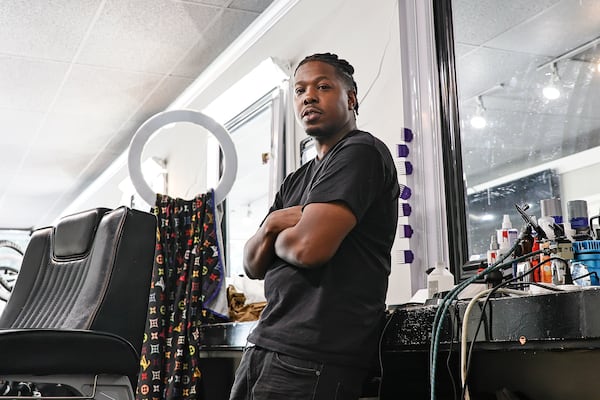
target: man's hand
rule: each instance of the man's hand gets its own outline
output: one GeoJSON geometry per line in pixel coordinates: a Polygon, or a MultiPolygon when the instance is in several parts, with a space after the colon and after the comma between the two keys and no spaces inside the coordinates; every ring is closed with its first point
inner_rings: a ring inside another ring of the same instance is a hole
{"type": "Polygon", "coordinates": [[[298,223],[302,216],[302,206],[294,206],[288,208],[277,210],[269,214],[262,225],[257,231],[246,243],[244,249],[244,269],[249,278],[256,279],[263,279],[267,269],[275,258],[275,254],[274,245],[279,233],[286,229],[294,226],[298,223]]]}
{"type": "Polygon", "coordinates": [[[358,221],[352,211],[343,202],[332,202],[330,203],[312,203],[305,206],[300,221],[296,224],[285,229],[278,234],[275,243],[275,252],[278,257],[299,268],[312,268],[321,266],[332,258],[347,235],[354,227],[358,221]]]}
{"type": "Polygon", "coordinates": [[[269,232],[272,234],[277,235],[285,229],[295,226],[300,220],[302,216],[302,206],[295,206],[287,208],[274,211],[267,217],[263,225],[267,232],[269,232]]]}

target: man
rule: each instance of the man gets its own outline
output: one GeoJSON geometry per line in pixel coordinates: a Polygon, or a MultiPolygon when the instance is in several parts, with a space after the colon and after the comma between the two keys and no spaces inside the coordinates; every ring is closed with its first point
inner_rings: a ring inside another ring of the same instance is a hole
{"type": "Polygon", "coordinates": [[[306,399],[358,399],[362,385],[375,356],[385,308],[385,298],[390,267],[390,252],[397,225],[399,187],[394,163],[387,147],[370,134],[356,129],[357,87],[353,77],[354,67],[334,54],[326,53],[310,55],[299,63],[294,76],[294,106],[297,120],[315,141],[317,156],[285,179],[267,216],[258,230],[247,242],[244,251],[244,266],[248,277],[265,280],[266,307],[257,326],[248,338],[249,345],[244,352],[230,399],[306,399]]]}

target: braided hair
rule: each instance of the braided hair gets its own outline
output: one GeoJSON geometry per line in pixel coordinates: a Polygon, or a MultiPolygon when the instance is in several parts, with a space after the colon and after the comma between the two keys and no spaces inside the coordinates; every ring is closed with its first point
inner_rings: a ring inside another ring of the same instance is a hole
{"type": "MultiPolygon", "coordinates": [[[[317,53],[306,57],[301,61],[300,61],[295,70],[294,74],[296,73],[299,67],[308,62],[313,61],[318,61],[326,63],[334,67],[338,75],[349,88],[353,89],[357,96],[357,85],[353,77],[354,68],[347,60],[338,58],[338,55],[331,53],[317,53]]],[[[354,106],[354,110],[357,115],[359,106],[357,101],[354,106]]]]}

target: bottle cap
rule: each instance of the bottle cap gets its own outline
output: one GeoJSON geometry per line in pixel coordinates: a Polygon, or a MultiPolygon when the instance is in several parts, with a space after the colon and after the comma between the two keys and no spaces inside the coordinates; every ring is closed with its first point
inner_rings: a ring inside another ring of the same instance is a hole
{"type": "Polygon", "coordinates": [[[505,214],[503,215],[502,228],[503,229],[511,229],[512,227],[512,223],[511,223],[509,215],[505,214]]]}
{"type": "Polygon", "coordinates": [[[490,246],[490,250],[497,250],[499,249],[499,245],[497,239],[497,235],[491,235],[490,246]]]}
{"type": "MultiPolygon", "coordinates": [[[[544,199],[540,200],[541,216],[544,217],[548,216],[555,217],[562,216],[561,202],[559,198],[554,198],[550,199],[544,199]]],[[[561,222],[555,221],[559,224],[561,222]]]]}

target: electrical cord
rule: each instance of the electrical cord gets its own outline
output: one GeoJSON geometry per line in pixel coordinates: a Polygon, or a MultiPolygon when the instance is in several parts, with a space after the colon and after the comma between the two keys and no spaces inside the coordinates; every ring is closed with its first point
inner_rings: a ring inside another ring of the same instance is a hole
{"type": "MultiPolygon", "coordinates": [[[[458,392],[456,386],[454,376],[450,364],[453,347],[454,343],[457,338],[458,331],[456,328],[459,322],[459,318],[456,314],[456,318],[451,320],[452,327],[451,328],[452,335],[449,348],[448,353],[446,360],[446,366],[450,379],[452,385],[453,395],[453,400],[458,400],[458,392]],[[455,327],[455,321],[457,325],[455,327]]],[[[455,300],[455,308],[458,303],[458,300],[455,300]]]]}
{"type": "Polygon", "coordinates": [[[383,358],[382,346],[383,340],[385,333],[389,326],[393,318],[393,315],[390,315],[383,328],[379,339],[378,348],[378,353],[379,351],[378,358],[379,364],[380,380],[378,386],[378,394],[377,398],[381,398],[381,392],[383,380],[383,369],[384,371],[382,356],[383,358]]]}
{"type": "MultiPolygon", "coordinates": [[[[567,261],[558,257],[554,257],[543,261],[523,274],[501,283],[488,291],[487,296],[482,307],[479,321],[469,348],[468,354],[466,358],[466,366],[464,379],[462,383],[461,399],[466,399],[466,389],[471,363],[471,359],[473,352],[475,340],[479,332],[485,313],[486,308],[494,294],[499,290],[505,290],[503,287],[519,280],[528,275],[532,274],[535,270],[540,268],[544,264],[556,260],[567,261]]],[[[544,252],[541,250],[534,252],[525,255],[529,257],[544,252]]],[[[564,290],[556,288],[559,292],[564,290]]],[[[568,262],[567,267],[568,269],[568,262]]]]}
{"type": "MultiPolygon", "coordinates": [[[[471,299],[466,308],[464,314],[461,328],[460,353],[460,364],[462,396],[463,399],[469,400],[470,398],[466,383],[467,367],[467,338],[468,318],[472,309],[478,302],[481,297],[488,295],[497,289],[486,289],[475,296],[471,299]]],[[[499,288],[498,291],[509,294],[520,296],[528,295],[525,292],[518,290],[499,288]]],[[[474,336],[471,343],[475,342],[478,332],[474,336]]],[[[481,325],[482,318],[480,316],[478,327],[481,325]]],[[[483,315],[483,310],[482,308],[481,315],[483,315]]]]}
{"type": "MultiPolygon", "coordinates": [[[[442,303],[437,308],[432,327],[432,331],[430,347],[430,399],[435,400],[435,387],[437,355],[439,346],[439,338],[443,321],[443,317],[448,310],[450,303],[457,298],[458,294],[474,281],[481,278],[492,271],[510,266],[514,262],[521,261],[518,259],[512,260],[508,263],[503,263],[506,258],[513,253],[519,244],[520,240],[517,240],[515,244],[493,264],[482,271],[460,283],[454,288],[442,299],[442,303]]],[[[543,249],[534,254],[544,252],[543,249]]],[[[519,258],[525,260],[525,255],[519,258]]],[[[531,256],[528,253],[527,257],[531,256]]]]}
{"type": "MultiPolygon", "coordinates": [[[[555,292],[564,292],[564,290],[556,287],[556,286],[547,285],[539,282],[528,282],[527,285],[531,286],[535,286],[555,292]]],[[[509,288],[514,289],[516,289],[522,286],[521,282],[517,284],[513,284],[505,285],[509,288]]]]}
{"type": "Polygon", "coordinates": [[[380,59],[379,60],[378,70],[376,74],[371,83],[366,90],[359,103],[362,105],[369,94],[371,90],[380,77],[384,61],[391,41],[393,29],[393,20],[394,20],[393,16],[398,14],[397,10],[398,2],[394,2],[393,10],[391,14],[392,18],[390,22],[390,26],[388,35],[388,39],[385,45],[380,59]]]}
{"type": "Polygon", "coordinates": [[[513,259],[505,263],[504,260],[510,256],[519,245],[521,238],[519,238],[513,246],[504,254],[499,258],[497,262],[475,275],[459,284],[453,289],[443,298],[442,303],[437,309],[432,328],[432,333],[430,351],[430,399],[435,400],[435,379],[438,347],[439,349],[440,336],[443,318],[447,311],[452,300],[456,299],[459,293],[470,284],[476,280],[481,278],[487,274],[493,271],[509,267],[513,264],[527,259],[535,255],[548,252],[548,250],[544,249],[529,253],[513,259]]]}

